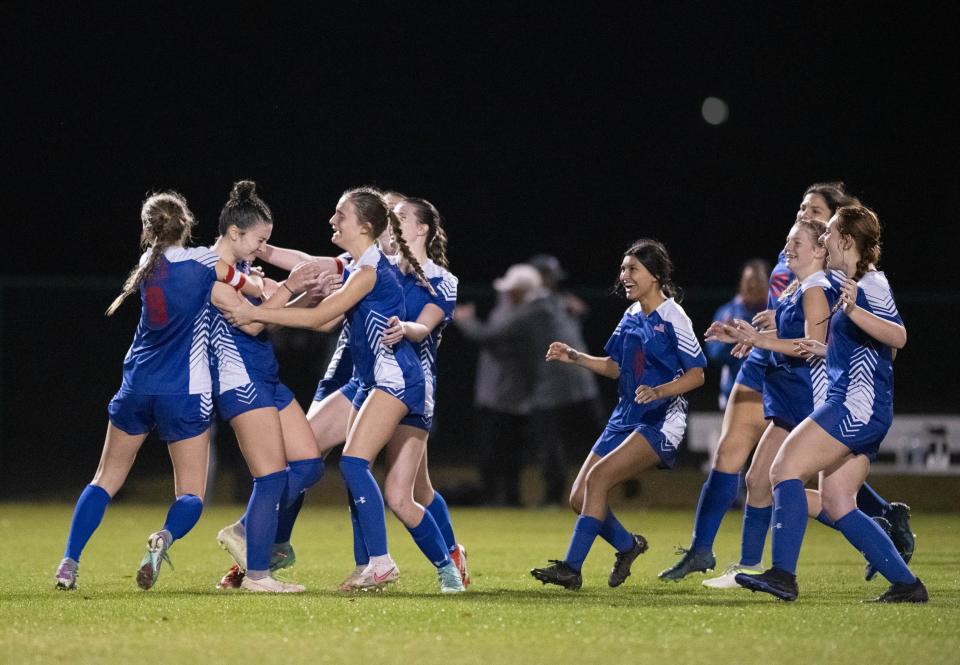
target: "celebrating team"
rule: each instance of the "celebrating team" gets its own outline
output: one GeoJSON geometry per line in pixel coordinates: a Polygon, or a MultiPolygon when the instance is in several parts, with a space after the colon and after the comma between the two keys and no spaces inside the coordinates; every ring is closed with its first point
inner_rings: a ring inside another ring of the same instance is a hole
{"type": "MultiPolygon", "coordinates": [[[[442,593],[463,592],[469,583],[465,550],[455,539],[447,504],[429,481],[426,444],[433,418],[439,340],[456,303],[457,279],[448,269],[441,216],[429,201],[365,187],[344,192],[330,221],[340,257],[319,257],[268,245],[274,218],[250,181],[237,182],[220,216],[219,237],[212,249],[186,247],[194,221],[185,200],[173,191],[152,195],[141,212],[143,255],[108,314],[135,290],[142,296],[140,323],[124,363],[123,386],[110,403],[108,429],[100,466],[77,503],[56,581],[59,589],[76,589],[80,555],[126,476],[147,433],[156,426],[174,462],[176,498],[161,529],[151,535],[136,580],[144,590],[153,587],[171,545],[194,527],[202,511],[212,413],[231,423],[254,481],[247,511],[217,537],[237,563],[219,586],[262,592],[302,592],[305,587],[272,576],[296,561],[290,538],[305,493],[324,474],[324,456],[345,441],[340,468],[348,489],[356,565],[340,590],[381,588],[400,577],[387,546],[383,498],[436,569],[442,593]],[[279,379],[278,364],[264,329],[275,325],[340,331],[338,348],[307,415],[279,379]],[[272,282],[250,265],[257,257],[291,272],[285,282],[272,282]],[[382,449],[386,451],[387,472],[383,494],[369,469],[382,449]]],[[[715,321],[705,338],[735,344],[733,353],[746,357],[726,404],[723,434],[697,509],[692,545],[660,578],[671,581],[714,568],[713,539],[739,488],[740,470],[756,447],[748,473],[741,560],[704,585],[719,588],[744,587],[790,601],[797,598],[796,567],[808,515],[839,531],[867,558],[867,579],[879,572],[891,583],[883,602],[925,602],[927,591],[907,566],[914,549],[906,505],[886,502],[863,482],[892,421],[893,359],[907,335],[879,261],[880,225],[877,216],[834,182],[809,187],[770,280],[769,309],[752,320],[715,321]],[[763,573],[759,566],[767,531],[772,524],[773,567],[763,573]],[[804,489],[816,477],[818,489],[804,489]]],[[[543,582],[579,589],[582,565],[598,535],[617,551],[608,585],[622,585],[648,541],[624,528],[608,505],[611,489],[648,468],[672,468],[686,425],[686,393],[703,384],[706,361],[690,320],[680,306],[668,250],[659,242],[643,238],[624,253],[616,288],[631,304],[599,357],[556,341],[546,352],[546,362],[569,362],[617,381],[620,400],[575,480],[569,503],[578,516],[565,558],[530,573],[543,582]]]]}

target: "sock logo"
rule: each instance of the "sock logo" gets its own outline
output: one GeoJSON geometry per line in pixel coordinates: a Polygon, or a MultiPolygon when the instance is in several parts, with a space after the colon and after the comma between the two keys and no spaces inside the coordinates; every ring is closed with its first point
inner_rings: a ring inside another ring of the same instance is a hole
{"type": "Polygon", "coordinates": [[[774,529],[778,529],[782,528],[782,524],[781,522],[777,522],[773,527],[774,529]]]}
{"type": "Polygon", "coordinates": [[[355,504],[365,504],[366,500],[364,496],[362,496],[355,500],[354,501],[355,504]]]}

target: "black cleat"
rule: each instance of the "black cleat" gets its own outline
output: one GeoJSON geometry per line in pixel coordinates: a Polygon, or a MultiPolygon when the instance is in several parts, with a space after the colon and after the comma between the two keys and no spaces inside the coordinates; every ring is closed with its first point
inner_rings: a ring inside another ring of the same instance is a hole
{"type": "Polygon", "coordinates": [[[616,552],[616,559],[608,579],[608,583],[610,587],[616,587],[622,584],[631,574],[631,565],[637,557],[647,551],[649,546],[647,540],[641,535],[637,534],[633,534],[633,544],[630,550],[623,552],[616,552]]]}
{"type": "Polygon", "coordinates": [[[796,580],[796,576],[782,569],[773,567],[758,575],[740,573],[735,576],[735,581],[741,586],[754,592],[759,591],[768,593],[784,601],[794,601],[798,596],[798,588],[796,580]]]}
{"type": "MultiPolygon", "coordinates": [[[[892,527],[889,521],[883,517],[874,517],[873,519],[892,540],[892,527]]],[[[868,561],[865,567],[865,580],[870,581],[875,577],[878,571],[873,565],[873,564],[868,561]]]]}
{"type": "Polygon", "coordinates": [[[678,581],[682,579],[692,572],[705,572],[709,570],[713,570],[716,564],[715,556],[713,552],[708,550],[689,550],[681,547],[676,550],[676,554],[683,554],[681,560],[673,566],[663,571],[659,575],[660,579],[666,581],[678,581]]]}
{"type": "Polygon", "coordinates": [[[531,575],[545,584],[555,584],[563,587],[569,590],[575,591],[580,589],[582,585],[582,577],[580,572],[573,569],[564,561],[554,560],[549,560],[553,565],[543,568],[534,568],[530,570],[531,575]]]}
{"type": "Polygon", "coordinates": [[[877,598],[874,602],[885,603],[924,603],[928,602],[928,594],[924,585],[918,577],[913,583],[893,583],[884,594],[877,598]]]}
{"type": "Polygon", "coordinates": [[[909,523],[910,515],[910,507],[902,502],[893,502],[883,516],[891,525],[890,535],[898,551],[901,555],[905,563],[909,563],[914,553],[915,547],[915,535],[912,531],[909,523]]]}

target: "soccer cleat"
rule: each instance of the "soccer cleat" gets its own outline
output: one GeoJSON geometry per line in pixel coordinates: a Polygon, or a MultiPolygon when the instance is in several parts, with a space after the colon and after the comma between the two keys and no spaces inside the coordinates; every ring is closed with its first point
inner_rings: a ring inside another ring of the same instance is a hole
{"type": "Polygon", "coordinates": [[[271,556],[270,564],[269,568],[271,572],[286,568],[292,567],[296,561],[296,555],[290,543],[284,543],[282,544],[275,544],[271,556]]]}
{"type": "Polygon", "coordinates": [[[460,574],[464,588],[469,587],[471,580],[468,572],[467,561],[467,553],[464,547],[457,543],[454,548],[450,553],[451,560],[454,562],[460,574]]]}
{"type": "Polygon", "coordinates": [[[695,550],[678,547],[675,553],[683,555],[680,561],[673,566],[663,571],[659,575],[660,579],[666,581],[678,581],[690,574],[694,572],[706,572],[714,569],[716,562],[715,556],[713,552],[709,550],[695,550]]]}
{"type": "Polygon", "coordinates": [[[255,580],[245,575],[240,585],[240,589],[252,592],[277,593],[300,593],[306,591],[303,585],[279,581],[270,576],[255,580]]]}
{"type": "Polygon", "coordinates": [[[395,582],[399,577],[399,570],[395,562],[388,557],[386,562],[375,564],[371,561],[351,584],[351,588],[357,590],[367,590],[374,589],[379,590],[383,588],[388,584],[395,582]]]}
{"type": "Polygon", "coordinates": [[[466,588],[462,581],[460,573],[456,565],[452,561],[438,569],[438,575],[441,593],[458,593],[465,592],[466,588]]]}
{"type": "Polygon", "coordinates": [[[876,599],[875,602],[884,603],[924,603],[928,602],[928,594],[926,588],[918,577],[913,583],[902,583],[900,582],[892,584],[885,593],[876,599]]]}
{"type": "Polygon", "coordinates": [[[565,561],[555,560],[549,560],[553,565],[543,568],[534,568],[530,570],[531,575],[544,584],[556,584],[572,591],[580,590],[582,583],[582,577],[581,572],[575,570],[568,565],[565,561]]]}
{"type": "Polygon", "coordinates": [[[632,564],[637,557],[647,551],[649,547],[647,540],[641,535],[637,534],[633,534],[633,543],[632,548],[624,552],[617,552],[615,562],[608,577],[608,585],[611,587],[616,587],[622,584],[631,574],[631,568],[632,564]]]}
{"type": "Polygon", "coordinates": [[[245,575],[244,571],[236,564],[234,564],[218,583],[217,588],[221,590],[228,590],[240,588],[245,575]]]}
{"type": "Polygon", "coordinates": [[[893,502],[883,516],[891,525],[890,536],[906,564],[910,562],[915,550],[915,535],[912,531],[909,523],[910,515],[910,507],[902,502],[893,502]]]}
{"type": "Polygon", "coordinates": [[[359,579],[366,567],[366,565],[358,564],[343,582],[342,581],[338,587],[339,592],[350,592],[356,589],[354,585],[359,579]]]}
{"type": "Polygon", "coordinates": [[[735,581],[742,587],[754,592],[759,591],[767,593],[785,601],[794,601],[798,596],[798,586],[796,580],[796,576],[782,569],[773,567],[762,573],[757,575],[742,573],[735,574],[735,581]]]}
{"type": "MultiPolygon", "coordinates": [[[[873,519],[892,540],[892,525],[885,517],[874,517],[873,519]]],[[[875,577],[878,571],[868,560],[865,566],[865,580],[870,581],[875,577]]]]}
{"type": "Polygon", "coordinates": [[[136,576],[136,582],[141,589],[148,590],[154,586],[158,577],[161,565],[165,560],[173,569],[173,565],[167,553],[170,544],[161,531],[150,535],[147,544],[147,551],[140,563],[136,576]]]}
{"type": "Polygon", "coordinates": [[[722,575],[704,580],[702,583],[704,587],[719,589],[735,589],[740,587],[735,578],[738,573],[762,573],[763,569],[758,565],[754,566],[737,563],[730,563],[725,569],[722,575]]]}
{"type": "Polygon", "coordinates": [[[227,551],[241,569],[246,570],[246,547],[245,528],[243,524],[238,521],[221,529],[217,536],[217,540],[221,547],[227,551]]]}
{"type": "Polygon", "coordinates": [[[64,558],[58,568],[55,575],[56,589],[61,590],[75,590],[77,585],[78,571],[78,563],[72,559],[68,558],[64,558]]]}

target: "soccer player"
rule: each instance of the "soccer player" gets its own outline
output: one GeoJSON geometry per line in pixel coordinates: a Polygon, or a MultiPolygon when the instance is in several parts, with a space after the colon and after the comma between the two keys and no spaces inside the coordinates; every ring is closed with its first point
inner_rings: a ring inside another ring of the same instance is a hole
{"type": "MultiPolygon", "coordinates": [[[[762,398],[763,382],[769,360],[768,352],[753,348],[742,365],[728,402],[712,469],[703,486],[696,511],[692,541],[689,548],[678,548],[682,556],[677,563],[660,573],[659,578],[666,581],[678,581],[694,572],[705,572],[714,568],[716,561],[712,546],[723,518],[737,496],[740,481],[739,472],[767,426],[763,416],[762,398]]],[[[912,555],[914,541],[909,522],[909,507],[901,503],[888,503],[865,484],[857,497],[858,503],[868,515],[887,518],[900,548],[907,556],[912,555]]],[[[797,220],[818,220],[825,223],[840,206],[859,202],[847,194],[842,183],[815,183],[806,189],[797,213],[797,220]]],[[[794,279],[781,253],[771,275],[767,310],[755,317],[751,323],[762,331],[774,328],[775,304],[786,286],[794,279]]],[[[733,352],[738,354],[744,347],[737,345],[733,352]]]]}
{"type": "Polygon", "coordinates": [[[768,593],[786,601],[798,598],[796,568],[806,526],[808,509],[804,482],[821,472],[821,498],[824,511],[853,546],[892,584],[878,602],[927,602],[928,594],[922,582],[913,575],[886,532],[860,509],[854,499],[864,480],[893,419],[893,355],[906,344],[907,334],[886,277],[879,269],[881,226],[875,213],[862,205],[841,207],[829,221],[823,240],[840,295],[830,317],[828,346],[814,339],[801,340],[796,347],[807,355],[826,357],[829,385],[826,400],[788,436],[771,467],[770,478],[773,489],[773,566],[760,575],[736,574],[736,582],[747,589],[768,593]]]}
{"type": "Polygon", "coordinates": [[[802,220],[795,223],[787,237],[783,252],[786,266],[796,277],[777,301],[774,330],[762,334],[741,318],[727,323],[714,322],[707,333],[707,339],[729,343],[743,343],[770,353],[763,389],[763,409],[768,425],[759,443],[746,476],[747,498],[744,513],[740,561],[729,565],[722,576],[705,580],[704,586],[715,588],[739,588],[733,577],[743,571],[763,572],[760,563],[772,511],[772,496],[769,481],[769,469],[786,436],[824,400],[827,386],[824,364],[820,358],[804,358],[794,343],[800,339],[814,339],[825,343],[830,309],[838,296],[824,273],[826,251],[820,240],[826,224],[815,220],[802,220]]]}
{"type": "Polygon", "coordinates": [[[616,288],[631,303],[604,348],[608,356],[593,357],[556,341],[547,350],[546,361],[571,362],[618,381],[619,402],[578,474],[571,493],[571,507],[579,514],[565,558],[529,572],[538,580],[576,590],[582,585],[581,566],[598,534],[616,549],[616,559],[607,583],[612,587],[620,586],[630,574],[631,563],[649,547],[644,537],[627,532],[608,506],[608,493],[617,485],[651,468],[672,468],[685,429],[687,404],[683,394],[703,385],[706,362],[689,319],[674,297],[676,290],[672,277],[672,263],[665,247],[655,240],[641,239],[625,251],[616,288]]]}
{"type": "MultiPolygon", "coordinates": [[[[247,301],[226,285],[215,285],[211,294],[210,317],[210,342],[214,383],[214,404],[220,417],[231,424],[254,479],[253,490],[245,515],[236,523],[222,529],[217,538],[245,573],[239,588],[250,591],[279,592],[302,592],[304,587],[275,580],[270,572],[293,564],[295,557],[288,540],[292,522],[280,520],[303,493],[319,479],[323,466],[305,416],[291,391],[281,383],[275,353],[262,324],[250,324],[236,328],[227,324],[217,307],[247,301]],[[278,529],[287,531],[278,537],[278,529]]],[[[240,181],[235,184],[219,218],[219,238],[212,249],[226,262],[249,274],[250,265],[272,233],[273,219],[269,206],[256,194],[254,181],[240,181]]],[[[331,269],[337,265],[333,259],[326,259],[327,266],[318,261],[300,265],[282,285],[273,284],[269,300],[251,299],[254,303],[276,308],[287,306],[294,294],[304,291],[322,268],[331,269]]]]}
{"type": "Polygon", "coordinates": [[[138,291],[142,302],[140,318],[131,346],[124,360],[122,385],[108,406],[109,421],[101,459],[93,481],[84,489],[75,507],[63,559],[56,573],[56,587],[65,590],[76,589],[80,554],[100,522],[111,499],[122,486],[148,433],[155,428],[166,442],[173,463],[176,500],[171,506],[162,529],[150,535],[136,578],[140,588],[150,589],[155,583],[170,546],[194,527],[202,510],[208,459],[211,404],[211,379],[207,359],[208,332],[206,307],[212,285],[221,279],[253,296],[261,293],[262,281],[238,275],[207,248],[187,248],[195,221],[184,197],[172,190],[148,196],[141,207],[141,248],[145,250],[106,314],[112,315],[128,296],[138,291]]]}
{"type": "MultiPolygon", "coordinates": [[[[363,187],[344,192],[330,221],[333,231],[332,241],[351,256],[350,273],[342,288],[314,307],[299,309],[271,309],[240,304],[222,308],[230,323],[241,325],[256,321],[304,328],[319,329],[345,316],[350,326],[350,347],[359,384],[347,425],[346,444],[340,465],[352,502],[356,507],[365,546],[370,559],[354,588],[378,588],[398,579],[399,571],[387,550],[383,497],[370,471],[370,464],[387,443],[404,416],[423,416],[425,407],[425,384],[422,367],[412,346],[405,338],[389,348],[380,339],[393,316],[406,320],[400,274],[375,243],[390,222],[401,254],[426,289],[433,290],[417,259],[412,255],[397,228],[399,223],[378,192],[363,187]]],[[[451,561],[436,522],[428,511],[417,524],[407,524],[427,557],[440,569],[450,565],[457,579],[459,575],[451,561]]]]}

